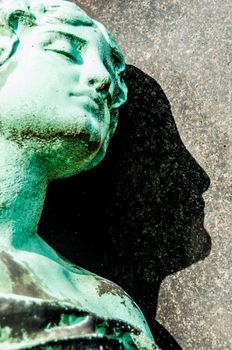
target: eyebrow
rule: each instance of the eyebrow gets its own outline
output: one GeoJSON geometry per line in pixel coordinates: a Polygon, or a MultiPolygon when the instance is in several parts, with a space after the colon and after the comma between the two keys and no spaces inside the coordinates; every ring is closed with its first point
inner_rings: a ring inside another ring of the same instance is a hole
{"type": "Polygon", "coordinates": [[[80,17],[76,17],[72,18],[66,18],[62,20],[62,18],[56,18],[60,20],[59,21],[63,22],[63,23],[75,26],[82,26],[80,25],[87,26],[91,26],[93,25],[93,21],[89,19],[88,18],[87,16],[86,18],[80,17]]]}
{"type": "Polygon", "coordinates": [[[59,22],[75,26],[82,26],[80,25],[86,26],[90,26],[94,25],[94,21],[87,15],[82,11],[78,9],[75,8],[75,15],[73,12],[73,8],[72,10],[65,8],[66,11],[67,9],[67,13],[59,12],[59,11],[61,7],[60,5],[50,5],[48,8],[48,12],[49,14],[49,10],[53,10],[53,18],[59,22]],[[57,14],[56,12],[57,9],[57,14]]]}

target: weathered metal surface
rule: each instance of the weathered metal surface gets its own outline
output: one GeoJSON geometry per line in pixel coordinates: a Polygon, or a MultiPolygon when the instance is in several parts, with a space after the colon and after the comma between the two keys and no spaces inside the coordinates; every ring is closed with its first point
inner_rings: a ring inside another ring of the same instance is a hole
{"type": "Polygon", "coordinates": [[[156,349],[152,335],[140,309],[124,291],[113,283],[80,268],[75,267],[57,254],[37,233],[37,228],[49,182],[54,179],[70,176],[93,167],[101,161],[105,154],[108,144],[117,124],[118,108],[126,101],[127,89],[123,79],[125,64],[123,57],[114,40],[103,25],[91,19],[78,7],[73,3],[59,0],[30,1],[2,0],[0,4],[0,192],[0,271],[1,275],[0,292],[0,341],[2,350],[41,349],[72,349],[77,346],[81,349],[143,349],[156,349]]]}

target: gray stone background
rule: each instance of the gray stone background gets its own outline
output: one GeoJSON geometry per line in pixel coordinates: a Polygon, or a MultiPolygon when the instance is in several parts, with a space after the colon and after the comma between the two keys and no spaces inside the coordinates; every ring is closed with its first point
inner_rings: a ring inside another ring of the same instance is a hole
{"type": "Polygon", "coordinates": [[[184,350],[228,350],[232,348],[231,270],[231,255],[232,247],[230,234],[232,205],[231,200],[231,145],[230,136],[232,129],[230,104],[231,100],[231,45],[229,41],[231,33],[231,2],[226,0],[123,0],[78,0],[77,3],[93,17],[103,22],[115,36],[125,56],[127,63],[135,66],[158,81],[170,101],[179,132],[186,147],[211,178],[211,186],[204,195],[205,203],[205,227],[212,239],[212,248],[209,257],[165,279],[160,290],[157,314],[157,320],[167,328],[184,350]]]}

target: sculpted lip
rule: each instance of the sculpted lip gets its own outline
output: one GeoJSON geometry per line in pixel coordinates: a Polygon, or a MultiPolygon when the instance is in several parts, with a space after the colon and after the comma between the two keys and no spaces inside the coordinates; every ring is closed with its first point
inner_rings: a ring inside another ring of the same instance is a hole
{"type": "Polygon", "coordinates": [[[88,92],[83,92],[83,91],[81,92],[73,92],[69,93],[69,96],[72,97],[77,97],[84,100],[87,103],[85,104],[91,108],[93,108],[99,110],[99,108],[103,103],[102,97],[101,99],[100,96],[95,95],[88,92]]]}

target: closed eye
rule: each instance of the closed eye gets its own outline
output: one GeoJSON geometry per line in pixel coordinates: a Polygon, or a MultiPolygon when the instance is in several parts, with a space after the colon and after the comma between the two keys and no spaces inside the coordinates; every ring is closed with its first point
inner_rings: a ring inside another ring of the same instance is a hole
{"type": "Polygon", "coordinates": [[[73,62],[74,62],[78,63],[76,62],[80,61],[81,57],[80,57],[77,52],[77,54],[71,53],[71,52],[59,49],[47,49],[49,48],[45,49],[45,51],[51,51],[59,54],[64,56],[73,62]]]}
{"type": "Polygon", "coordinates": [[[70,34],[59,32],[48,32],[49,36],[47,40],[43,42],[43,49],[46,51],[51,51],[64,56],[69,60],[76,63],[81,63],[82,61],[81,53],[85,47],[86,45],[86,41],[80,38],[78,38],[70,34]]]}

